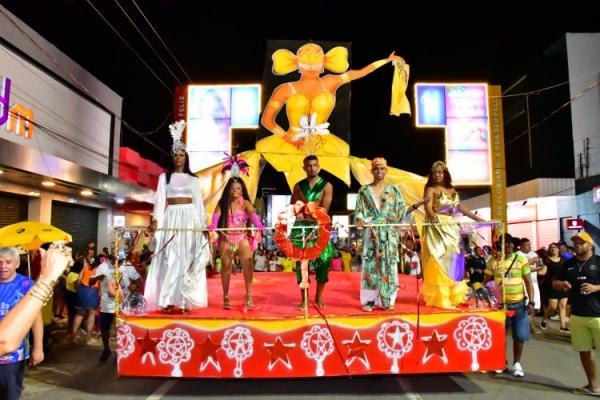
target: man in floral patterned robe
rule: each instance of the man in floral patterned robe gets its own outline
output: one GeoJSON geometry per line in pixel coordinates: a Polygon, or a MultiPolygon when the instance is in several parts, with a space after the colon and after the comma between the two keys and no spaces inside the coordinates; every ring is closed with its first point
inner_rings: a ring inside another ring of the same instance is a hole
{"type": "Polygon", "coordinates": [[[364,311],[371,311],[376,307],[381,307],[385,309],[393,309],[396,298],[398,282],[399,243],[400,233],[398,227],[380,226],[367,226],[394,223],[399,223],[407,212],[403,197],[398,188],[384,182],[385,175],[387,171],[387,161],[379,156],[372,161],[372,172],[374,176],[374,180],[371,184],[361,187],[358,194],[355,212],[355,222],[359,229],[363,228],[363,240],[361,286],[360,297],[364,311]]]}

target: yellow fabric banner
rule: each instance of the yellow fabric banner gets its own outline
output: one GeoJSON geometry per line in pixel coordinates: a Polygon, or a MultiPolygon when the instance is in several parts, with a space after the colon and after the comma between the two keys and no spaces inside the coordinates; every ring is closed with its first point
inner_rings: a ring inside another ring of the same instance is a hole
{"type": "Polygon", "coordinates": [[[390,115],[398,116],[401,114],[411,114],[410,103],[406,95],[410,72],[410,66],[407,64],[400,65],[399,63],[394,62],[394,72],[392,86],[392,88],[390,115]]]}

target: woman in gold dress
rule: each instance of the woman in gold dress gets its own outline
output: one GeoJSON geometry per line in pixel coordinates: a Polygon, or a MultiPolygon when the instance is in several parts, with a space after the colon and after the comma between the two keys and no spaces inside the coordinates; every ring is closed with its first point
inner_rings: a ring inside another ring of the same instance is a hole
{"type": "Polygon", "coordinates": [[[299,70],[301,76],[298,81],[285,83],[276,88],[267,104],[261,120],[262,125],[274,134],[257,142],[256,148],[277,170],[286,174],[286,178],[291,187],[303,177],[304,172],[299,166],[307,154],[318,155],[321,167],[348,184],[350,183],[349,168],[349,144],[328,131],[328,119],[335,106],[337,89],[344,84],[363,77],[391,61],[404,65],[404,60],[393,53],[387,58],[374,62],[359,70],[348,70],[348,50],[343,47],[335,47],[325,54],[319,44],[309,43],[300,47],[296,54],[284,49],[277,50],[273,55],[273,72],[277,75],[283,75],[299,70]],[[275,119],[285,104],[289,126],[286,130],[277,124],[275,119]],[[334,73],[321,76],[325,69],[334,73]]]}
{"type": "Polygon", "coordinates": [[[456,223],[455,214],[460,213],[478,222],[484,221],[460,203],[459,196],[452,184],[451,176],[445,163],[437,160],[433,165],[425,187],[425,208],[427,221],[436,225],[425,226],[423,230],[422,257],[424,281],[422,291],[427,305],[443,308],[453,308],[462,303],[466,300],[467,286],[464,276],[464,256],[460,247],[461,239],[459,227],[456,223]]]}

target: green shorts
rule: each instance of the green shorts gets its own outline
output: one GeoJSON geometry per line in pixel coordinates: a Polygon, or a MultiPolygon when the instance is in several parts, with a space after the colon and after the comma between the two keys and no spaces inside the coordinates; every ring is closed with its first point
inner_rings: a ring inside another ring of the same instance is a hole
{"type": "Polygon", "coordinates": [[[574,351],[583,352],[591,351],[595,344],[596,348],[600,349],[600,317],[587,317],[571,315],[569,325],[571,332],[571,344],[574,351]]]}
{"type": "MultiPolygon", "coordinates": [[[[330,241],[317,259],[309,261],[309,265],[312,266],[315,272],[317,283],[324,284],[328,282],[328,274],[331,260],[335,254],[335,249],[332,243],[330,241]]],[[[303,247],[302,233],[302,229],[292,229],[290,237],[293,244],[298,247],[303,247]]],[[[313,221],[298,221],[293,225],[296,227],[307,226],[311,226],[315,224],[313,221]]],[[[297,262],[296,267],[297,282],[300,283],[302,280],[300,262],[297,262]]],[[[311,247],[316,241],[316,237],[315,239],[303,245],[306,247],[311,247]]],[[[310,234],[307,230],[306,234],[310,234]]]]}

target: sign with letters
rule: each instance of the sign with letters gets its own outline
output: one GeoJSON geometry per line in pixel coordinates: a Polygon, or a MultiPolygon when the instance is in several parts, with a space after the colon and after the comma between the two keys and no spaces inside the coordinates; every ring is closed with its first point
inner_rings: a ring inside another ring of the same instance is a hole
{"type": "MultiPolygon", "coordinates": [[[[67,77],[61,80],[61,74],[52,73],[0,43],[0,145],[6,141],[71,162],[83,167],[107,174],[112,161],[111,154],[118,149],[118,140],[111,144],[111,139],[118,139],[117,135],[122,98],[99,82],[93,85],[94,90],[87,94],[68,84],[71,79],[67,77]],[[100,99],[94,100],[97,95],[100,99]]],[[[22,160],[24,164],[12,165],[17,168],[28,169],[28,163],[41,161],[47,174],[54,175],[59,173],[59,167],[44,160],[22,160]]]]}
{"type": "Polygon", "coordinates": [[[7,77],[0,77],[0,127],[4,125],[7,132],[17,134],[15,135],[23,136],[27,139],[31,139],[33,134],[33,111],[22,104],[16,103],[11,106],[10,102],[11,84],[11,80],[7,77]]]}

